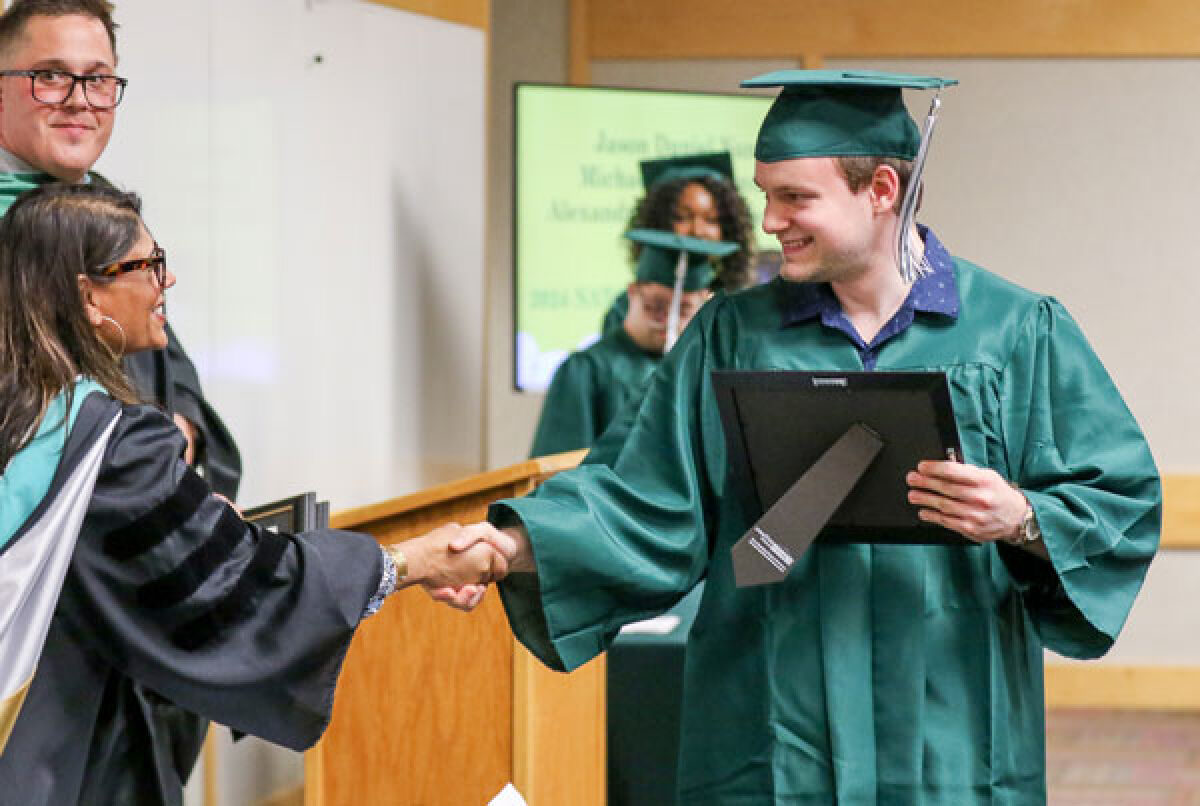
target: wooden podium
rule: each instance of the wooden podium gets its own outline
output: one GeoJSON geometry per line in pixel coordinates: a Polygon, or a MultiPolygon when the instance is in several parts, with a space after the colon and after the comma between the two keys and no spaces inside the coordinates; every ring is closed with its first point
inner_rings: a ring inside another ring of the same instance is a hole
{"type": "MultiPolygon", "coordinates": [[[[433,806],[484,806],[511,780],[531,806],[603,806],[606,800],[605,707],[605,669],[603,656],[569,675],[549,671],[513,639],[496,590],[489,591],[482,605],[469,615],[432,602],[420,589],[409,589],[392,596],[381,611],[364,622],[352,642],[337,689],[332,721],[322,740],[305,754],[305,806],[357,806],[370,803],[433,806]]],[[[333,527],[368,532],[384,543],[398,541],[451,521],[466,523],[482,520],[491,501],[524,495],[551,474],[578,464],[584,451],[528,461],[369,507],[339,513],[333,519],[333,527]]]]}

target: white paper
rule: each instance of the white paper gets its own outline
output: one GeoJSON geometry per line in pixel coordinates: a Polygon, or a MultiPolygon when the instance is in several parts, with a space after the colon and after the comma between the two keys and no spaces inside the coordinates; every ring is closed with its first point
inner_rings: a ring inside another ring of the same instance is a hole
{"type": "Polygon", "coordinates": [[[668,613],[653,618],[628,624],[621,629],[620,633],[639,634],[665,635],[674,631],[680,624],[682,618],[672,613],[668,613]]]}
{"type": "Polygon", "coordinates": [[[526,801],[511,783],[508,783],[498,795],[489,802],[488,806],[527,806],[526,801]]]}

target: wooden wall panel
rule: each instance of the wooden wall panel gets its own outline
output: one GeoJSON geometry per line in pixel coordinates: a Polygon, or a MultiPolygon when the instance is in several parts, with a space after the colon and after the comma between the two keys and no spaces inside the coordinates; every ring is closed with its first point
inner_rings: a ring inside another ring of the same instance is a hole
{"type": "Polygon", "coordinates": [[[1184,474],[1172,474],[1164,477],[1164,502],[1162,547],[1172,549],[1185,549],[1200,550],[1200,475],[1184,474]]]}
{"type": "Polygon", "coordinates": [[[485,30],[489,29],[490,0],[367,0],[377,4],[424,15],[485,30]]]}
{"type": "Polygon", "coordinates": [[[1096,57],[1192,56],[1200,54],[1200,4],[1184,0],[1010,0],[1004,3],[965,3],[960,0],[855,0],[832,3],[825,0],[750,0],[734,3],[723,0],[609,0],[587,4],[587,58],[592,60],[655,59],[850,57],[1096,57]]]}
{"type": "Polygon", "coordinates": [[[590,65],[588,21],[590,0],[570,0],[568,32],[568,82],[574,85],[590,85],[590,65]]]}
{"type": "Polygon", "coordinates": [[[1135,710],[1200,711],[1200,666],[1127,666],[1099,663],[1080,664],[1051,664],[1046,667],[1046,703],[1048,708],[1105,708],[1135,710]]]}

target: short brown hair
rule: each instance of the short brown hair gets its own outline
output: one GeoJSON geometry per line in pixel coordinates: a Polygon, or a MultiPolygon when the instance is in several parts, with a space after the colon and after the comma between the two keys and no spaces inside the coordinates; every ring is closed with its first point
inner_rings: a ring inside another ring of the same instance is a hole
{"type": "MultiPolygon", "coordinates": [[[[837,157],[836,161],[852,192],[857,193],[867,186],[879,166],[887,165],[895,171],[899,180],[899,196],[902,200],[912,176],[913,161],[884,157],[837,157]]],[[[918,189],[917,209],[920,205],[920,189],[918,189]]],[[[899,213],[899,204],[895,211],[899,213]]]]}
{"type": "Polygon", "coordinates": [[[113,4],[107,0],[14,0],[10,7],[0,15],[0,58],[4,58],[22,37],[30,19],[36,16],[58,17],[72,15],[78,15],[98,19],[105,27],[115,59],[116,55],[116,32],[117,26],[112,17],[113,4]]]}

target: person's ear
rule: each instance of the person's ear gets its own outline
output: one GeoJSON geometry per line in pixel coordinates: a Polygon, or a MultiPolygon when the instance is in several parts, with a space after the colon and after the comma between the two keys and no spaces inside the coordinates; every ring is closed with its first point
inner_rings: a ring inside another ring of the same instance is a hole
{"type": "Polygon", "coordinates": [[[632,297],[639,284],[635,281],[633,281],[628,284],[626,288],[626,292],[628,296],[632,297]]]}
{"type": "Polygon", "coordinates": [[[86,276],[81,274],[78,278],[78,284],[85,315],[93,327],[100,327],[105,316],[103,311],[96,302],[95,286],[86,276]]]}
{"type": "Polygon", "coordinates": [[[890,212],[894,210],[898,211],[901,202],[900,193],[900,180],[896,171],[892,166],[885,164],[877,166],[872,176],[869,187],[873,208],[880,213],[890,212]]]}

